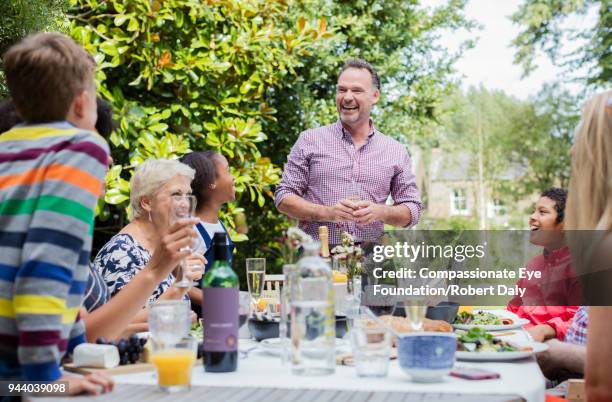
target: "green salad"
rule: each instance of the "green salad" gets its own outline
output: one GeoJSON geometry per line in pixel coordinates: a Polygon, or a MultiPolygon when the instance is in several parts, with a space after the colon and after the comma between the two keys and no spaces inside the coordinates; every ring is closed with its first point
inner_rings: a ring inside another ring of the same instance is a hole
{"type": "Polygon", "coordinates": [[[481,311],[474,313],[466,312],[462,312],[458,314],[453,324],[476,325],[500,325],[505,324],[500,317],[492,313],[481,311]]]}
{"type": "Polygon", "coordinates": [[[199,323],[201,322],[197,322],[192,324],[189,334],[192,337],[199,340],[203,339],[203,326],[199,323]]]}
{"type": "Polygon", "coordinates": [[[486,331],[480,328],[472,328],[458,338],[457,349],[459,351],[476,352],[506,352],[527,351],[533,349],[530,347],[518,347],[495,337],[486,331]]]}

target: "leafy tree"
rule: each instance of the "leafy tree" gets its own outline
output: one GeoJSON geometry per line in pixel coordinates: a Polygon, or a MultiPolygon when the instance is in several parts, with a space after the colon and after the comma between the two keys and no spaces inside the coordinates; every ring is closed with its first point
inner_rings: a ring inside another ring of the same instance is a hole
{"type": "MultiPolygon", "coordinates": [[[[48,30],[62,30],[59,22],[66,5],[66,0],[2,0],[0,3],[0,57],[5,53],[8,48],[31,33],[48,30]]],[[[8,89],[5,84],[3,72],[0,69],[0,100],[8,96],[8,89]]]]}
{"type": "Polygon", "coordinates": [[[521,106],[521,102],[508,96],[503,91],[490,91],[481,86],[477,88],[470,88],[465,95],[458,92],[449,98],[446,104],[447,113],[443,119],[439,136],[441,147],[450,158],[459,158],[467,161],[467,169],[466,176],[472,178],[476,185],[477,215],[479,223],[478,228],[486,229],[488,223],[486,217],[487,200],[492,195],[499,199],[499,191],[502,180],[509,172],[513,173],[515,169],[502,146],[502,139],[512,135],[511,129],[512,119],[519,115],[514,111],[521,106]]]}
{"type": "MultiPolygon", "coordinates": [[[[466,174],[477,182],[477,189],[482,199],[479,203],[480,228],[486,227],[485,212],[486,199],[490,195],[501,200],[507,205],[516,205],[516,202],[552,186],[567,187],[570,171],[570,150],[574,131],[579,119],[577,99],[556,85],[551,84],[544,87],[533,100],[521,101],[511,97],[500,91],[489,91],[482,87],[469,89],[466,94],[457,93],[449,98],[445,106],[446,114],[443,119],[438,137],[442,146],[449,158],[465,155],[469,156],[469,166],[466,174]]],[[[524,211],[509,211],[513,213],[523,214],[524,211]]],[[[463,222],[468,224],[475,223],[468,219],[463,222]]],[[[440,227],[437,222],[432,226],[440,227]]]]}
{"type": "Polygon", "coordinates": [[[471,26],[462,15],[464,1],[452,0],[445,6],[429,11],[414,1],[389,0],[328,2],[324,0],[275,1],[255,0],[244,1],[232,0],[134,0],[126,4],[118,0],[72,0],[69,15],[72,35],[97,57],[100,67],[98,78],[101,94],[112,102],[121,125],[111,139],[115,164],[107,178],[106,205],[100,205],[101,219],[110,219],[109,235],[121,222],[129,191],[127,182],[132,168],[146,157],[177,156],[191,149],[214,148],[228,157],[241,198],[228,209],[229,225],[233,227],[231,215],[246,207],[251,231],[249,235],[258,241],[240,248],[245,255],[257,255],[262,244],[273,242],[287,222],[271,205],[272,189],[280,178],[280,167],[300,130],[335,120],[334,92],[338,68],[349,57],[358,56],[368,59],[381,70],[385,95],[375,120],[380,128],[401,139],[406,135],[416,141],[435,117],[437,104],[452,85],[452,64],[459,54],[451,55],[435,44],[437,36],[445,30],[471,26]]]}
{"type": "Polygon", "coordinates": [[[591,84],[595,83],[606,84],[612,80],[612,0],[525,0],[518,11],[511,16],[512,21],[522,26],[522,30],[513,42],[516,49],[515,62],[523,65],[526,75],[535,69],[534,62],[537,49],[544,51],[555,64],[566,66],[569,72],[580,67],[588,67],[587,82],[591,84]],[[580,30],[576,29],[570,30],[562,26],[568,17],[574,15],[585,15],[591,8],[595,8],[597,12],[597,20],[594,26],[585,28],[580,30]],[[562,51],[563,44],[572,39],[581,39],[587,42],[586,46],[567,52],[562,51]]]}
{"type": "MultiPolygon", "coordinates": [[[[299,22],[288,19],[286,2],[282,0],[163,0],[133,0],[127,3],[121,0],[72,0],[68,16],[72,36],[96,57],[100,68],[98,72],[99,92],[111,101],[120,126],[110,137],[115,164],[108,174],[105,202],[100,204],[101,220],[111,218],[113,214],[120,216],[129,198],[128,180],[134,167],[148,157],[177,157],[191,150],[214,149],[228,158],[241,200],[226,210],[230,229],[234,227],[232,216],[242,210],[237,205],[255,201],[261,208],[280,177],[280,169],[261,153],[259,147],[269,138],[263,127],[265,120],[274,120],[275,111],[266,100],[270,92],[294,78],[305,57],[324,45],[326,32],[304,19],[299,22]]],[[[244,240],[244,236],[233,233],[235,241],[244,240]]],[[[109,232],[118,226],[113,220],[109,232]]]]}
{"type": "Polygon", "coordinates": [[[558,84],[548,84],[543,88],[533,101],[523,104],[516,110],[518,114],[513,117],[510,129],[511,134],[500,141],[511,161],[526,167],[526,171],[520,181],[507,184],[507,193],[513,194],[515,199],[522,197],[529,194],[538,193],[545,189],[554,186],[568,188],[571,166],[570,151],[575,129],[579,121],[580,115],[578,107],[579,102],[576,96],[572,96],[568,91],[562,90],[558,84]]]}
{"type": "Polygon", "coordinates": [[[417,0],[350,0],[338,1],[316,0],[302,0],[295,3],[292,9],[294,13],[305,14],[314,17],[324,16],[320,28],[334,33],[330,45],[319,51],[305,63],[296,80],[271,96],[270,103],[278,111],[277,120],[266,123],[272,131],[285,134],[281,140],[264,144],[273,151],[268,153],[278,163],[284,163],[287,153],[300,132],[307,128],[331,123],[337,119],[335,104],[335,88],[339,70],[346,60],[353,57],[363,58],[375,66],[381,76],[382,96],[374,112],[374,121],[382,132],[413,143],[423,143],[431,132],[431,123],[436,121],[440,101],[453,87],[453,64],[471,43],[467,41],[458,53],[451,54],[436,42],[440,35],[461,28],[472,29],[475,25],[464,17],[463,12],[466,0],[450,0],[446,5],[433,9],[426,8],[417,0]]]}
{"type": "MultiPolygon", "coordinates": [[[[465,1],[451,0],[446,5],[433,9],[428,9],[415,0],[348,0],[338,1],[316,0],[302,0],[291,3],[290,12],[319,20],[319,30],[334,34],[329,39],[329,45],[319,49],[299,68],[296,78],[279,89],[270,93],[269,105],[277,110],[276,119],[264,122],[264,131],[272,133],[274,140],[262,143],[262,153],[270,156],[274,163],[282,165],[300,132],[308,128],[333,123],[337,118],[335,103],[335,88],[339,70],[346,60],[353,57],[360,57],[372,63],[378,69],[382,82],[382,97],[374,111],[374,121],[378,129],[406,143],[428,146],[434,138],[433,129],[439,116],[440,102],[453,88],[453,64],[470,43],[466,43],[457,54],[451,54],[439,45],[437,40],[440,35],[462,28],[471,29],[474,25],[463,16],[465,1]]],[[[276,213],[266,213],[266,207],[248,209],[249,220],[258,240],[271,239],[266,232],[273,228],[286,227],[289,223],[276,213]]],[[[247,254],[254,255],[260,250],[257,244],[248,244],[247,254]]]]}

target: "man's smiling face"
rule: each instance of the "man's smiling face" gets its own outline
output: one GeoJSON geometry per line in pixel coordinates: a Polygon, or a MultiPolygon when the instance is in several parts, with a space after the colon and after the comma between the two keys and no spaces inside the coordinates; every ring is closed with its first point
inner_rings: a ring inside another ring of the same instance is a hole
{"type": "Polygon", "coordinates": [[[378,89],[374,86],[370,72],[366,69],[360,68],[348,68],[339,76],[337,85],[336,96],[336,104],[341,122],[347,126],[354,127],[366,121],[369,121],[372,107],[378,100],[380,96],[378,89]]]}

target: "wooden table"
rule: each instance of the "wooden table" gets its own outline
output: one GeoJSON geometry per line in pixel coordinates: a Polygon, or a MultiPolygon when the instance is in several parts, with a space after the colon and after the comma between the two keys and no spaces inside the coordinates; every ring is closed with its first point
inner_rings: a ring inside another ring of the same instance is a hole
{"type": "Polygon", "coordinates": [[[217,401],[230,402],[310,402],[399,402],[403,401],[442,402],[525,402],[520,396],[508,395],[463,395],[444,393],[429,393],[365,391],[331,390],[297,389],[239,387],[213,387],[197,386],[192,388],[190,392],[171,394],[163,394],[153,385],[117,384],[114,392],[96,397],[86,396],[66,398],[51,397],[45,398],[29,398],[33,402],[58,402],[62,401],[71,402],[83,401],[96,402],[115,402],[132,401],[147,402],[165,400],[175,402],[217,401]]]}

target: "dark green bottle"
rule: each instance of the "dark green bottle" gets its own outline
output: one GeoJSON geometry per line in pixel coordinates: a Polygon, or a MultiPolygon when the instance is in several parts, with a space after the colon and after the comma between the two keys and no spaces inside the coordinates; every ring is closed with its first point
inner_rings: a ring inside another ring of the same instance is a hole
{"type": "Polygon", "coordinates": [[[202,314],[204,325],[204,336],[203,353],[205,372],[232,372],[237,369],[238,355],[239,281],[228,260],[230,249],[226,233],[219,232],[214,235],[212,243],[214,260],[212,267],[207,271],[202,280],[203,303],[202,314]]]}

